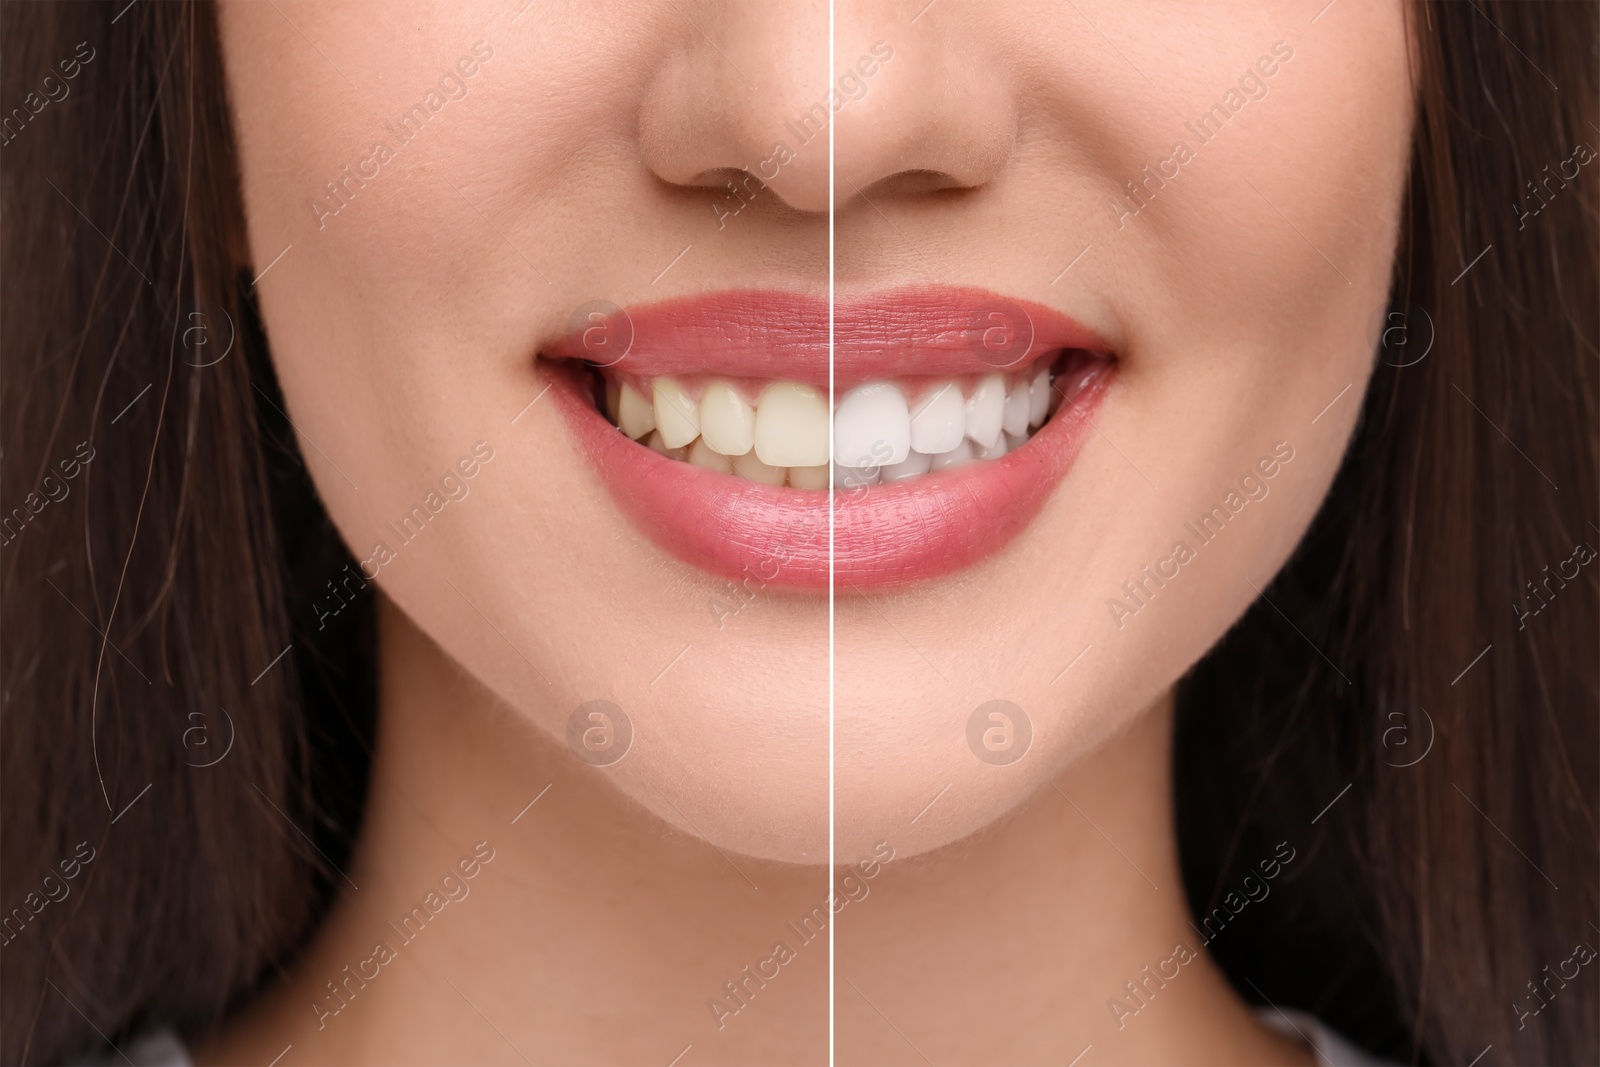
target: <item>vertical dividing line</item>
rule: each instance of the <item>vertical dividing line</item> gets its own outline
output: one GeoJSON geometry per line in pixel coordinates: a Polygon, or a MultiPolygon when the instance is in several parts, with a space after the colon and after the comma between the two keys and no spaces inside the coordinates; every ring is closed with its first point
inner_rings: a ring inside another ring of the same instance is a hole
{"type": "MultiPolygon", "coordinates": [[[[834,421],[831,416],[834,408],[835,328],[835,211],[834,192],[836,115],[830,115],[828,130],[829,177],[828,244],[829,442],[829,591],[828,715],[829,835],[828,876],[829,880],[829,907],[832,908],[836,864],[835,849],[835,757],[834,738],[835,716],[835,637],[834,622],[835,600],[835,497],[833,485],[834,421]]],[[[835,975],[836,955],[835,934],[836,914],[829,924],[829,1060],[829,1067],[834,1067],[836,1055],[835,1042],[835,975]]],[[[831,91],[834,84],[834,68],[835,0],[829,0],[828,85],[831,91]]]]}

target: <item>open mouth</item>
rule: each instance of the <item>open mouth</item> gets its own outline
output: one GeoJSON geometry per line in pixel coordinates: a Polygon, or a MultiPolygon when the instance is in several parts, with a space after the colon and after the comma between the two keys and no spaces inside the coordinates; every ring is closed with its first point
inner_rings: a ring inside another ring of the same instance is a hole
{"type": "Polygon", "coordinates": [[[1020,371],[942,380],[920,378],[862,383],[840,394],[832,405],[826,391],[797,381],[664,376],[645,380],[592,364],[593,394],[609,420],[628,437],[671,459],[766,485],[816,491],[898,483],[970,464],[997,460],[1021,448],[1063,403],[1071,404],[1101,360],[1093,354],[1074,349],[1050,354],[1020,371]]]}
{"type": "Polygon", "coordinates": [[[780,291],[716,294],[623,311],[547,346],[539,362],[550,370],[569,423],[623,510],[654,540],[686,562],[748,584],[817,588],[830,580],[857,590],[921,580],[962,568],[996,551],[1024,527],[1071,465],[1091,413],[1114,375],[1115,361],[1098,337],[1050,309],[970,289],[903,290],[835,306],[831,341],[827,301],[780,291]]]}

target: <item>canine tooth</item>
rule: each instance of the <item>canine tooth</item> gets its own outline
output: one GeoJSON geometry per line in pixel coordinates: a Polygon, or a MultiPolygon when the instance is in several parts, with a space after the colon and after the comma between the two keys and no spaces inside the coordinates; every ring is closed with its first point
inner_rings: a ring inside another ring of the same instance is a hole
{"type": "Polygon", "coordinates": [[[829,488],[829,464],[793,467],[788,470],[789,485],[794,488],[814,490],[825,490],[829,488]]]}
{"type": "Polygon", "coordinates": [[[883,467],[881,473],[882,481],[887,484],[913,478],[929,472],[933,457],[913,450],[904,461],[883,467]]]}
{"type": "Polygon", "coordinates": [[[636,440],[645,436],[656,428],[656,418],[651,403],[628,384],[624,383],[620,387],[617,404],[616,418],[619,428],[628,436],[636,440]]]}
{"type": "Polygon", "coordinates": [[[881,468],[877,467],[858,468],[841,465],[836,463],[833,467],[834,487],[840,490],[852,490],[878,484],[881,477],[881,468]]]}
{"type": "Polygon", "coordinates": [[[652,431],[645,443],[652,450],[671,459],[683,461],[687,458],[687,449],[682,447],[671,448],[666,445],[659,431],[652,431]]]}
{"type": "Polygon", "coordinates": [[[1002,419],[1006,395],[1004,378],[998,374],[990,374],[982,378],[966,403],[966,436],[980,447],[992,447],[1000,437],[1002,430],[1002,419]]]}
{"type": "Polygon", "coordinates": [[[911,449],[912,427],[905,399],[899,388],[887,381],[858,386],[843,397],[834,414],[834,451],[839,463],[854,468],[879,467],[904,460],[911,449]]]}
{"type": "Polygon", "coordinates": [[[753,439],[755,452],[761,461],[775,466],[796,467],[825,466],[829,460],[830,415],[827,398],[815,388],[792,382],[774,382],[763,391],[756,408],[753,439]]]}
{"type": "Polygon", "coordinates": [[[1024,435],[1028,429],[1028,421],[1030,412],[1029,383],[1025,380],[1015,384],[1007,396],[1002,413],[1002,427],[1007,434],[1024,435]]]}
{"type": "Polygon", "coordinates": [[[706,389],[700,402],[699,415],[700,435],[710,449],[727,456],[741,456],[751,451],[753,444],[755,412],[748,402],[728,383],[714,380],[706,389]]]}
{"type": "Polygon", "coordinates": [[[1040,368],[1029,385],[1029,423],[1033,428],[1042,425],[1048,415],[1051,391],[1051,374],[1049,366],[1040,368]]]}
{"type": "Polygon", "coordinates": [[[762,462],[753,451],[731,457],[733,472],[748,480],[772,486],[784,486],[788,472],[786,468],[773,466],[762,462]]]}
{"type": "Polygon", "coordinates": [[[604,394],[605,412],[614,422],[618,422],[619,414],[619,407],[620,385],[614,380],[607,377],[604,381],[604,394]]]}
{"type": "Polygon", "coordinates": [[[958,384],[947,381],[936,384],[910,411],[910,448],[930,455],[948,452],[957,446],[965,435],[965,401],[958,384]]]}
{"type": "Polygon", "coordinates": [[[977,459],[986,461],[1002,458],[1010,451],[1006,437],[1002,433],[992,446],[986,449],[980,446],[974,446],[974,453],[977,459]]]}
{"type": "Polygon", "coordinates": [[[1003,435],[1006,443],[1008,452],[1014,452],[1029,440],[1029,436],[1025,434],[1017,435],[1007,433],[1003,435]]]}
{"type": "Polygon", "coordinates": [[[960,467],[976,461],[976,457],[972,448],[971,443],[963,438],[955,448],[938,455],[933,456],[931,461],[930,470],[934,472],[960,467]]]}
{"type": "Polygon", "coordinates": [[[689,448],[687,460],[690,464],[725,473],[733,474],[733,467],[729,458],[709,447],[703,437],[697,437],[689,448]]]}
{"type": "Polygon", "coordinates": [[[700,434],[698,406],[677,381],[670,377],[655,378],[652,384],[653,408],[655,426],[669,447],[679,447],[687,445],[700,434]]]}

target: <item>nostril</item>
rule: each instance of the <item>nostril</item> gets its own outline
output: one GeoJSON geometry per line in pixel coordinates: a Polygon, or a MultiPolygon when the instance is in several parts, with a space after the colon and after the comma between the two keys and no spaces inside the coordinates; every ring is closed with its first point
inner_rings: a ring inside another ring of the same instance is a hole
{"type": "Polygon", "coordinates": [[[692,188],[701,188],[738,197],[747,201],[752,200],[768,189],[755,170],[729,167],[719,167],[700,172],[683,185],[692,188]]]}
{"type": "Polygon", "coordinates": [[[780,192],[769,185],[762,177],[777,178],[783,164],[794,158],[791,154],[747,168],[716,168],[701,172],[688,181],[680,184],[681,188],[703,191],[719,229],[724,228],[730,219],[749,208],[756,208],[764,212],[781,211],[795,208],[780,192]]]}
{"type": "Polygon", "coordinates": [[[931,169],[915,169],[898,172],[884,177],[865,187],[857,186],[857,191],[869,198],[884,198],[911,197],[953,190],[964,190],[976,187],[947,172],[931,169]]]}

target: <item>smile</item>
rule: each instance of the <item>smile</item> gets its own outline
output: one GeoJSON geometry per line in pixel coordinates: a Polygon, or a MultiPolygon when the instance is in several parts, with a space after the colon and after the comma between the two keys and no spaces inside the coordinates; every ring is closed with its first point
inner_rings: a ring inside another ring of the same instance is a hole
{"type": "Polygon", "coordinates": [[[950,573],[1000,550],[1031,520],[1072,463],[1094,409],[1114,376],[1115,361],[1101,339],[1054,310],[973,289],[906,289],[834,306],[830,404],[828,302],[787,292],[734,292],[615,312],[598,325],[566,336],[540,352],[567,422],[619,505],[646,534],[680,559],[727,578],[793,588],[826,588],[831,560],[834,580],[847,591],[901,585],[950,573]]]}

